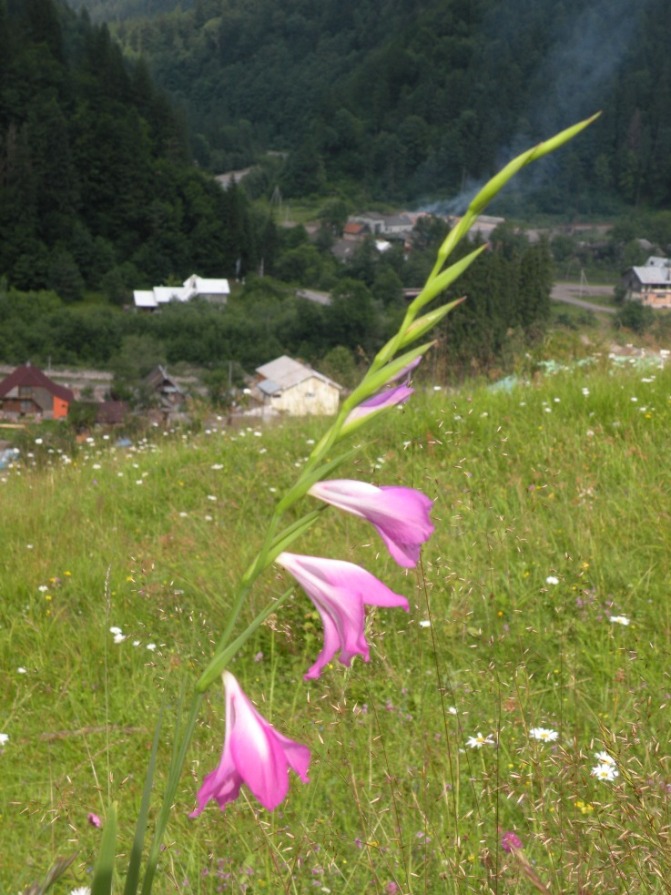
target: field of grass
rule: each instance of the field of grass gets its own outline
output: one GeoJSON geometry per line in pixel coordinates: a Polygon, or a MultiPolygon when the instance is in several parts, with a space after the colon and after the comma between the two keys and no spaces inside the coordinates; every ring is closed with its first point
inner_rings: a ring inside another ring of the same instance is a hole
{"type": "MultiPolygon", "coordinates": [[[[334,664],[314,683],[301,678],[321,648],[321,623],[300,590],[256,634],[231,666],[248,694],[279,730],[313,750],[309,785],[292,776],[289,798],[270,815],[246,792],[222,814],[213,802],[198,820],[188,819],[202,775],[217,765],[223,740],[223,694],[216,684],[206,698],[175,802],[155,891],[162,893],[509,893],[656,893],[671,892],[670,640],[669,572],[671,373],[656,362],[648,368],[611,368],[605,358],[506,392],[483,388],[418,392],[407,406],[371,426],[343,476],[420,488],[433,498],[436,529],[417,572],[399,571],[367,524],[329,510],[293,550],[356,561],[410,599],[411,611],[369,609],[370,663],[334,664]]],[[[162,769],[170,758],[170,729],[180,702],[201,672],[224,625],[234,583],[257,549],[274,501],[292,481],[324,423],[308,420],[271,428],[165,433],[124,450],[99,437],[70,453],[38,439],[16,467],[0,472],[2,568],[0,575],[0,732],[9,737],[0,748],[0,892],[15,893],[43,877],[55,856],[78,855],[55,893],[87,885],[101,832],[86,819],[118,802],[121,855],[129,850],[156,718],[162,704],[167,718],[158,757],[162,769]]],[[[248,620],[289,585],[279,569],[262,578],[244,615],[248,620]]]]}

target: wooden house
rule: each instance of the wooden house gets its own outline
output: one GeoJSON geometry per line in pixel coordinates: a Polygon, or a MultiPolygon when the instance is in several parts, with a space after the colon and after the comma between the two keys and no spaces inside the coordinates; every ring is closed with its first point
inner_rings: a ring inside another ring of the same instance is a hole
{"type": "Polygon", "coordinates": [[[655,308],[671,308],[671,260],[663,257],[651,256],[644,265],[631,267],[623,276],[622,282],[627,300],[638,300],[643,304],[655,308]]]}
{"type": "Polygon", "coordinates": [[[255,392],[266,408],[270,407],[273,411],[293,416],[316,415],[334,415],[337,411],[342,387],[324,375],[305,365],[286,356],[282,356],[256,369],[257,378],[255,392]]]}
{"type": "Polygon", "coordinates": [[[62,419],[67,417],[70,404],[75,400],[74,393],[69,389],[54,382],[40,369],[28,363],[18,367],[0,383],[0,412],[4,418],[15,419],[22,417],[44,419],[62,419]]]}

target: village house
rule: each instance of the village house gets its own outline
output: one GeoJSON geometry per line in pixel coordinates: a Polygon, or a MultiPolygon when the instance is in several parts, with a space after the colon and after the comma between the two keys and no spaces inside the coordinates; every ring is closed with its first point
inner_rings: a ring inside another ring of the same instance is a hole
{"type": "Polygon", "coordinates": [[[282,356],[256,369],[257,378],[252,392],[263,404],[264,408],[269,408],[274,412],[296,416],[313,415],[334,415],[338,409],[340,394],[342,387],[324,375],[301,363],[286,356],[282,356]]]}
{"type": "Polygon", "coordinates": [[[133,292],[134,305],[136,309],[155,311],[162,305],[173,301],[188,302],[196,298],[219,304],[225,304],[230,293],[230,287],[227,279],[207,279],[193,274],[180,286],[157,286],[150,290],[137,290],[133,292]]]}
{"type": "Polygon", "coordinates": [[[75,400],[75,395],[70,389],[55,383],[40,369],[28,363],[18,367],[0,383],[0,414],[7,419],[31,418],[38,419],[63,419],[67,417],[70,404],[75,400]]]}
{"type": "Polygon", "coordinates": [[[622,280],[626,300],[634,300],[653,308],[671,308],[671,259],[651,255],[643,266],[635,266],[626,271],[622,280]]]}
{"type": "Polygon", "coordinates": [[[163,365],[158,365],[144,378],[144,385],[159,407],[166,415],[182,409],[186,401],[186,396],[177,382],[167,371],[163,365]]]}

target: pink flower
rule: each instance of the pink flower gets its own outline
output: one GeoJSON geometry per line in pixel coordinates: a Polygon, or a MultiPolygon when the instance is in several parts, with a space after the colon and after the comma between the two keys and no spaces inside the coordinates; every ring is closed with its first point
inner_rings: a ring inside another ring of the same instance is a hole
{"type": "Polygon", "coordinates": [[[378,487],[368,483],[349,480],[333,480],[319,482],[312,486],[308,493],[343,510],[366,519],[375,526],[394,560],[403,567],[414,567],[418,560],[421,545],[429,539],[435,529],[428,515],[434,503],[421,492],[414,489],[400,486],[386,486],[378,487]]]}
{"type": "Polygon", "coordinates": [[[415,391],[408,384],[413,370],[418,366],[422,359],[421,354],[389,379],[385,387],[380,391],[363,401],[352,410],[345,421],[345,425],[353,422],[374,412],[405,403],[415,391]],[[399,385],[392,385],[402,379],[405,380],[399,385]]]}
{"type": "Polygon", "coordinates": [[[210,799],[215,799],[223,811],[227,803],[236,799],[243,782],[267,810],[271,811],[281,803],[288,791],[288,768],[292,769],[304,782],[308,782],[307,773],[311,754],[308,748],[282,735],[262,717],[245,694],[234,676],[226,670],[223,675],[226,694],[226,726],[222,757],[218,767],[204,777],[203,783],[197,794],[198,806],[190,816],[197,817],[210,799]]]}
{"type": "Polygon", "coordinates": [[[364,605],[402,608],[408,612],[408,602],[404,597],[393,592],[374,576],[365,570],[349,562],[292,554],[284,552],[277,557],[276,562],[288,570],[296,579],[317,608],[324,626],[324,646],[316,661],[304,676],[307,680],[317,678],[339,649],[339,661],[348,667],[354,655],[361,655],[365,662],[369,661],[369,648],[364,634],[365,614],[364,605]]]}
{"type": "Polygon", "coordinates": [[[512,831],[505,831],[501,837],[501,847],[505,852],[509,853],[515,850],[522,849],[523,845],[522,841],[518,835],[512,831]]]}
{"type": "Polygon", "coordinates": [[[90,825],[96,828],[102,828],[102,822],[100,818],[97,814],[93,813],[89,813],[87,819],[90,825]]]}
{"type": "Polygon", "coordinates": [[[399,386],[386,388],[367,399],[363,401],[352,410],[346,418],[345,425],[353,422],[374,412],[405,403],[410,397],[414,393],[414,389],[404,384],[399,386]]]}

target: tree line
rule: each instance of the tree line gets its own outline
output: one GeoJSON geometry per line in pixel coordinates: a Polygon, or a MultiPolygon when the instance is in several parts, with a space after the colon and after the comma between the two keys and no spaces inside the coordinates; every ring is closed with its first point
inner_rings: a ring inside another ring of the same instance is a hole
{"type": "MultiPolygon", "coordinates": [[[[364,243],[334,279],[331,260],[325,260],[324,282],[330,282],[330,304],[320,304],[301,297],[297,287],[269,276],[249,276],[244,286],[237,286],[224,307],[201,300],[164,305],[158,313],[130,312],[102,304],[68,304],[51,291],[27,292],[0,286],[0,358],[10,363],[86,365],[110,369],[121,368],[131,355],[150,363],[186,364],[213,373],[229,370],[231,364],[249,373],[261,364],[284,353],[301,358],[347,385],[354,384],[358,366],[367,362],[397,328],[406,305],[402,287],[409,281],[422,282],[432,265],[438,241],[446,235],[443,222],[435,222],[420,233],[412,264],[403,261],[402,255],[381,255],[364,243]]],[[[438,333],[438,353],[445,377],[460,377],[476,368],[481,371],[501,362],[511,329],[523,338],[534,338],[548,315],[553,262],[546,244],[532,245],[504,229],[460,283],[457,295],[466,295],[466,301],[449,317],[438,333]]],[[[298,247],[311,248],[304,240],[298,247]]],[[[463,252],[473,247],[466,241],[463,252]]]]}

